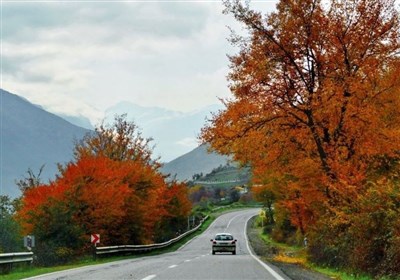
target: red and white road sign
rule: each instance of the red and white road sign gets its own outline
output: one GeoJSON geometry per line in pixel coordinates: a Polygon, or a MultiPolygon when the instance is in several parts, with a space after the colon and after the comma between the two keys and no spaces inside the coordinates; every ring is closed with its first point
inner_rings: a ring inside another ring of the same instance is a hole
{"type": "Polygon", "coordinates": [[[91,234],[91,243],[94,244],[100,243],[100,234],[91,234]]]}

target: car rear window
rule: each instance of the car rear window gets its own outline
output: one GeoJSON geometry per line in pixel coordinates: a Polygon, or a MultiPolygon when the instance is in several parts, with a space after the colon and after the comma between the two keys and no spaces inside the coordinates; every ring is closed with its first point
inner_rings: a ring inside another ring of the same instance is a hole
{"type": "Polygon", "coordinates": [[[217,235],[215,238],[215,240],[233,240],[233,236],[229,235],[217,235]]]}

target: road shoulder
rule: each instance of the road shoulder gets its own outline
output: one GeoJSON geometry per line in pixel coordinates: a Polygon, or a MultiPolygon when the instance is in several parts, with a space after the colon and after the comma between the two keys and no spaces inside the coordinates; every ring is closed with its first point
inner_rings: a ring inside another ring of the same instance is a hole
{"type": "Polygon", "coordinates": [[[248,224],[247,231],[247,235],[251,246],[255,254],[260,257],[261,260],[269,264],[272,264],[277,267],[285,274],[291,279],[296,280],[331,280],[332,278],[317,272],[308,269],[298,264],[292,264],[274,261],[273,262],[273,258],[279,253],[276,248],[267,244],[260,238],[259,233],[259,229],[254,227],[254,222],[255,218],[253,217],[248,224]]]}

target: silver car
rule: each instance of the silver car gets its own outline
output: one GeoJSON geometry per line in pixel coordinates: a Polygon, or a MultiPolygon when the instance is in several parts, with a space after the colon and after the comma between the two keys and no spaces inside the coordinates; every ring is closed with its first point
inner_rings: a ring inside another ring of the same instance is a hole
{"type": "Polygon", "coordinates": [[[217,233],[214,239],[211,239],[212,245],[212,253],[214,256],[216,252],[231,252],[234,256],[236,253],[236,246],[237,240],[233,238],[233,236],[229,233],[217,233]]]}

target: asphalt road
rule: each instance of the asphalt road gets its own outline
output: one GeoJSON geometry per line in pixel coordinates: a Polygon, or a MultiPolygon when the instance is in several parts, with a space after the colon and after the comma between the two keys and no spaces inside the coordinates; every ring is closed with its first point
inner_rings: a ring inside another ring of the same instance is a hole
{"type": "Polygon", "coordinates": [[[224,279],[257,280],[261,279],[266,280],[278,280],[289,279],[280,272],[276,272],[277,269],[263,263],[254,256],[250,251],[245,231],[247,221],[260,211],[257,209],[251,209],[228,213],[221,216],[216,219],[207,231],[192,240],[175,252],[160,255],[113,262],[105,264],[89,266],[30,278],[28,279],[39,279],[43,280],[56,279],[71,279],[76,280],[99,279],[124,279],[147,280],[199,280],[208,279],[213,280],[224,279]],[[229,253],[216,253],[216,255],[211,255],[211,244],[210,240],[218,232],[229,232],[238,240],[237,247],[237,255],[232,255],[229,253]]]}

